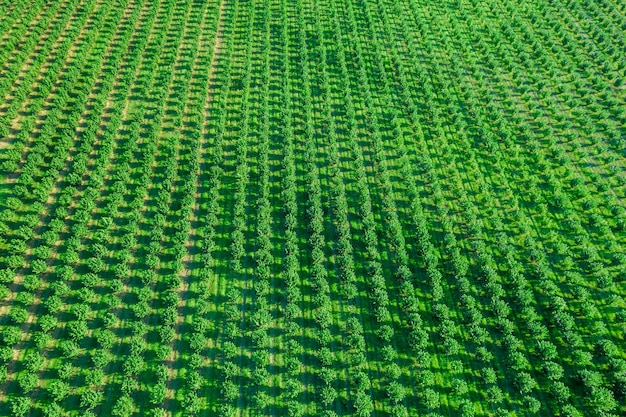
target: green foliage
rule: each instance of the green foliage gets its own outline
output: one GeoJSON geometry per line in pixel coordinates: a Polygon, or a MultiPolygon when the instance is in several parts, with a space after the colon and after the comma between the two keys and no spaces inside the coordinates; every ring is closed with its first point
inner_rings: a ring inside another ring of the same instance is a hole
{"type": "Polygon", "coordinates": [[[66,382],[61,380],[54,380],[49,383],[47,387],[48,392],[52,400],[57,402],[61,401],[69,395],[71,389],[70,384],[66,382]]]}
{"type": "Polygon", "coordinates": [[[17,417],[22,417],[26,415],[31,409],[31,399],[26,397],[16,397],[11,400],[11,410],[12,416],[17,417]]]}
{"type": "Polygon", "coordinates": [[[20,387],[24,394],[26,394],[30,392],[36,388],[39,382],[38,376],[31,372],[22,372],[17,376],[17,381],[20,387]]]}
{"type": "Polygon", "coordinates": [[[10,315],[11,321],[16,324],[19,325],[25,323],[27,319],[29,314],[26,308],[15,306],[11,309],[10,315]]]}
{"type": "Polygon", "coordinates": [[[59,417],[63,416],[63,409],[58,403],[54,402],[48,404],[44,407],[43,412],[46,417],[59,417]]]}
{"type": "Polygon", "coordinates": [[[159,384],[152,386],[150,389],[150,402],[155,405],[162,404],[165,399],[166,393],[166,386],[163,384],[159,384]]]}
{"type": "Polygon", "coordinates": [[[2,338],[4,342],[8,347],[15,344],[21,339],[22,335],[20,328],[13,326],[6,326],[2,332],[2,338]]]}
{"type": "Polygon", "coordinates": [[[355,396],[354,403],[355,415],[362,417],[366,417],[370,416],[373,411],[373,405],[371,397],[364,392],[359,390],[355,396]]]}
{"type": "Polygon", "coordinates": [[[124,396],[119,397],[115,403],[111,412],[113,416],[120,417],[130,417],[132,414],[134,406],[133,400],[127,395],[122,395],[124,396]]]}
{"type": "Polygon", "coordinates": [[[334,402],[337,397],[337,393],[335,389],[329,386],[324,386],[326,387],[323,387],[320,393],[320,400],[322,404],[326,407],[328,407],[334,402]]]}

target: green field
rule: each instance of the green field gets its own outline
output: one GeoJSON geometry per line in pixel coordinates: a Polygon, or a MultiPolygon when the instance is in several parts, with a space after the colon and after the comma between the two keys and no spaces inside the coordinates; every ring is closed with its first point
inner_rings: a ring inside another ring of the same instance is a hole
{"type": "Polygon", "coordinates": [[[321,417],[626,416],[626,1],[611,0],[0,0],[0,416],[242,416],[321,417]]]}

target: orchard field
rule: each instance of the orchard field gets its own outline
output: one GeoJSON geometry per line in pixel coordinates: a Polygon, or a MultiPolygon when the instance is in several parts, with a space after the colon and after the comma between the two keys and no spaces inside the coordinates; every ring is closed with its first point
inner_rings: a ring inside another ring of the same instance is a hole
{"type": "Polygon", "coordinates": [[[324,416],[462,416],[626,416],[626,1],[615,0],[0,0],[0,416],[324,416]]]}

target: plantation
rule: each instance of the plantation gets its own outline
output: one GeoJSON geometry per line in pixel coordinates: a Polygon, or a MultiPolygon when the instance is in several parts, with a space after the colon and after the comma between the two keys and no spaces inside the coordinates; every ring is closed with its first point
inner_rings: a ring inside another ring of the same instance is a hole
{"type": "Polygon", "coordinates": [[[626,2],[619,0],[0,0],[0,416],[289,416],[429,416],[626,416],[626,2]]]}

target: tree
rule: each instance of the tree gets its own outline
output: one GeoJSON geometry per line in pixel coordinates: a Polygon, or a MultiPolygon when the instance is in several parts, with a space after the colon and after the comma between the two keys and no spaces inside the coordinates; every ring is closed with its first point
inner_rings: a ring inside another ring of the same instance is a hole
{"type": "Polygon", "coordinates": [[[554,381],[550,388],[550,392],[555,401],[561,404],[564,404],[568,402],[571,395],[569,389],[563,382],[559,381],[554,381]]]}
{"type": "Polygon", "coordinates": [[[86,371],[85,376],[85,384],[88,386],[101,386],[105,376],[103,369],[96,368],[94,369],[90,369],[86,371]]]}
{"type": "Polygon", "coordinates": [[[91,389],[86,389],[81,395],[80,402],[80,406],[87,410],[91,410],[98,406],[98,404],[104,399],[103,392],[91,389]]]}
{"type": "Polygon", "coordinates": [[[70,390],[70,385],[66,382],[58,379],[52,381],[47,387],[48,392],[51,398],[55,401],[62,401],[69,394],[70,390]]]}
{"type": "Polygon", "coordinates": [[[202,409],[201,401],[195,393],[196,392],[190,392],[185,395],[183,402],[183,407],[185,411],[185,415],[192,416],[198,414],[202,409]]]}
{"type": "Polygon", "coordinates": [[[202,366],[204,362],[204,357],[198,353],[194,353],[190,356],[189,361],[189,365],[191,369],[196,370],[202,366]]]}
{"type": "Polygon", "coordinates": [[[36,352],[31,352],[27,354],[25,359],[26,363],[26,368],[31,372],[35,373],[42,369],[45,359],[40,353],[36,352]]]}
{"type": "Polygon", "coordinates": [[[260,412],[262,412],[267,408],[270,403],[270,398],[268,394],[264,392],[258,392],[253,398],[256,410],[260,412]]]}
{"type": "Polygon", "coordinates": [[[267,381],[269,377],[269,372],[266,368],[262,367],[257,367],[252,373],[252,378],[255,382],[258,385],[265,384],[267,381]]]}
{"type": "Polygon", "coordinates": [[[460,396],[466,394],[468,391],[468,387],[466,381],[462,379],[458,378],[454,378],[451,383],[453,392],[457,395],[460,396]]]}
{"type": "Polygon", "coordinates": [[[72,365],[71,363],[67,362],[60,366],[60,367],[58,371],[59,378],[63,379],[64,380],[68,380],[73,376],[75,369],[72,365]]]}
{"type": "Polygon", "coordinates": [[[151,410],[151,417],[167,417],[168,415],[167,411],[165,409],[161,408],[155,408],[151,410]]]}
{"type": "Polygon", "coordinates": [[[75,316],[77,320],[87,320],[89,317],[91,313],[91,308],[86,304],[81,303],[74,305],[71,309],[71,311],[75,316]]]}
{"type": "Polygon", "coordinates": [[[234,382],[227,380],[222,385],[222,394],[227,401],[232,401],[236,399],[239,395],[239,388],[234,382]]]}
{"type": "Polygon", "coordinates": [[[551,381],[556,381],[560,380],[563,376],[564,372],[562,367],[558,364],[552,361],[548,361],[543,364],[543,369],[548,379],[553,380],[551,381]]]}
{"type": "Polygon", "coordinates": [[[391,401],[395,404],[401,403],[404,399],[406,394],[405,387],[397,381],[392,381],[387,387],[387,393],[391,401]]]}
{"type": "Polygon", "coordinates": [[[377,336],[382,340],[386,342],[390,342],[393,337],[394,333],[393,329],[388,325],[384,324],[386,325],[379,326],[381,327],[377,330],[377,336]]]}
{"type": "Polygon", "coordinates": [[[37,375],[33,373],[29,372],[24,372],[18,376],[17,380],[24,393],[28,393],[37,387],[39,381],[37,375]]]}
{"type": "Polygon", "coordinates": [[[123,365],[124,372],[128,376],[135,375],[142,371],[144,367],[144,361],[143,356],[135,355],[128,356],[123,365]]]}
{"type": "Polygon", "coordinates": [[[13,326],[9,326],[4,329],[2,333],[2,338],[5,344],[9,346],[16,344],[22,337],[22,333],[19,327],[13,326]]]}
{"type": "Polygon", "coordinates": [[[27,320],[28,316],[28,311],[24,308],[19,306],[15,306],[11,309],[10,316],[12,321],[16,324],[22,324],[27,320]]]}
{"type": "Polygon", "coordinates": [[[332,354],[331,350],[327,347],[323,347],[319,349],[318,354],[319,359],[323,366],[330,366],[332,363],[332,354]]]}
{"type": "Polygon", "coordinates": [[[234,405],[228,404],[221,404],[219,408],[219,416],[222,417],[234,417],[237,413],[237,409],[234,405]]]}
{"type": "Polygon", "coordinates": [[[614,397],[612,392],[606,388],[602,387],[594,387],[591,392],[589,399],[591,405],[595,410],[598,415],[602,416],[606,415],[617,408],[618,404],[614,397]]]}
{"type": "Polygon", "coordinates": [[[358,417],[369,417],[373,411],[373,405],[371,397],[364,392],[360,391],[355,395],[354,404],[355,412],[358,417]]]}
{"type": "Polygon", "coordinates": [[[515,382],[514,382],[518,389],[520,393],[524,394],[528,394],[535,388],[537,384],[530,374],[526,372],[519,372],[516,376],[515,382]]]}
{"type": "Polygon", "coordinates": [[[463,399],[465,400],[462,400],[459,408],[460,416],[465,417],[473,417],[475,414],[475,408],[473,403],[468,399],[463,399]]]}
{"type": "Polygon", "coordinates": [[[148,315],[150,312],[150,308],[147,302],[143,301],[140,302],[135,304],[131,306],[131,308],[135,314],[137,318],[141,319],[148,315]]]}
{"type": "Polygon", "coordinates": [[[541,403],[535,398],[529,395],[526,395],[523,400],[525,408],[532,414],[535,414],[539,412],[541,408],[541,403]]]}
{"type": "Polygon", "coordinates": [[[321,391],[320,394],[320,399],[323,405],[327,407],[331,405],[335,400],[337,397],[337,393],[335,389],[333,387],[329,386],[324,386],[321,391]]]}
{"type": "Polygon", "coordinates": [[[29,275],[24,278],[23,286],[29,291],[34,293],[35,292],[39,290],[43,284],[43,281],[38,277],[34,275],[29,275]]]}
{"type": "Polygon", "coordinates": [[[541,355],[542,359],[547,361],[555,359],[558,355],[556,346],[552,342],[548,341],[541,340],[537,342],[537,347],[541,355]]]}
{"type": "Polygon", "coordinates": [[[231,359],[235,357],[237,353],[237,348],[235,344],[231,341],[225,341],[223,345],[223,349],[222,349],[226,358],[231,359]]]}
{"type": "Polygon", "coordinates": [[[440,407],[440,399],[438,394],[431,388],[426,388],[422,394],[422,398],[424,406],[429,410],[434,410],[440,407]]]}
{"type": "Polygon", "coordinates": [[[88,327],[86,322],[81,320],[71,321],[73,322],[68,323],[67,327],[69,331],[70,336],[74,341],[78,341],[82,339],[87,335],[88,331],[88,327]]]}
{"type": "Polygon", "coordinates": [[[170,343],[174,340],[175,336],[175,331],[172,327],[164,325],[160,326],[159,327],[159,334],[161,341],[161,343],[165,344],[169,344],[170,343]]]}
{"type": "Polygon", "coordinates": [[[401,404],[397,404],[392,407],[390,415],[391,414],[392,417],[408,417],[409,415],[407,408],[403,405],[401,404]]]}
{"type": "Polygon", "coordinates": [[[119,397],[114,406],[112,410],[112,415],[118,417],[128,417],[132,416],[134,404],[132,398],[128,395],[124,395],[119,397]]]}
{"type": "Polygon", "coordinates": [[[197,391],[201,389],[206,382],[206,380],[195,370],[193,369],[189,371],[186,377],[186,382],[187,388],[193,391],[197,391]]]}
{"type": "Polygon", "coordinates": [[[489,367],[483,367],[481,371],[483,375],[482,375],[486,384],[495,384],[497,381],[497,377],[495,372],[493,368],[489,367]]]}
{"type": "Polygon", "coordinates": [[[301,417],[305,414],[305,409],[303,404],[296,400],[289,400],[286,405],[287,409],[287,413],[288,417],[301,417]]]}
{"type": "Polygon", "coordinates": [[[101,258],[94,257],[87,259],[87,265],[91,271],[93,273],[97,274],[102,271],[106,268],[106,264],[105,263],[101,258]]]}
{"type": "Polygon", "coordinates": [[[47,270],[47,266],[46,262],[40,259],[34,259],[31,265],[32,269],[32,270],[34,274],[40,274],[46,271],[47,270]]]}
{"type": "Polygon", "coordinates": [[[564,406],[563,406],[561,410],[561,413],[563,417],[583,417],[583,413],[577,410],[573,405],[568,404],[564,406]]]}
{"type": "Polygon", "coordinates": [[[336,378],[337,377],[336,373],[334,369],[330,367],[322,367],[317,370],[317,373],[319,377],[326,385],[330,385],[336,378]]]}
{"type": "Polygon", "coordinates": [[[191,349],[197,352],[199,352],[206,346],[207,342],[207,340],[205,336],[201,333],[193,333],[190,338],[190,345],[191,349]]]}
{"type": "Polygon", "coordinates": [[[58,295],[52,295],[45,300],[44,303],[50,314],[55,314],[59,312],[62,308],[63,307],[63,303],[61,299],[58,295]]]}
{"type": "Polygon", "coordinates": [[[121,387],[120,388],[122,393],[126,395],[130,395],[139,388],[139,383],[136,378],[129,377],[125,377],[122,381],[121,387]]]}
{"type": "Polygon", "coordinates": [[[285,387],[283,393],[283,397],[290,399],[296,399],[302,390],[301,383],[297,379],[292,377],[288,377],[285,381],[285,387]]]}
{"type": "Polygon", "coordinates": [[[58,403],[54,402],[48,404],[44,407],[43,412],[46,417],[62,417],[63,415],[63,409],[58,403]]]}
{"type": "Polygon", "coordinates": [[[97,331],[95,336],[97,341],[103,349],[110,349],[113,345],[115,341],[115,335],[111,330],[107,329],[102,329],[97,331]]]}
{"type": "Polygon", "coordinates": [[[491,386],[487,391],[487,398],[489,402],[493,405],[495,405],[501,403],[503,399],[503,393],[502,391],[499,387],[495,386],[491,386]]]}
{"type": "Polygon", "coordinates": [[[11,402],[11,411],[13,416],[18,417],[22,417],[26,415],[30,411],[31,407],[31,402],[30,398],[26,397],[15,397],[11,402]]]}

